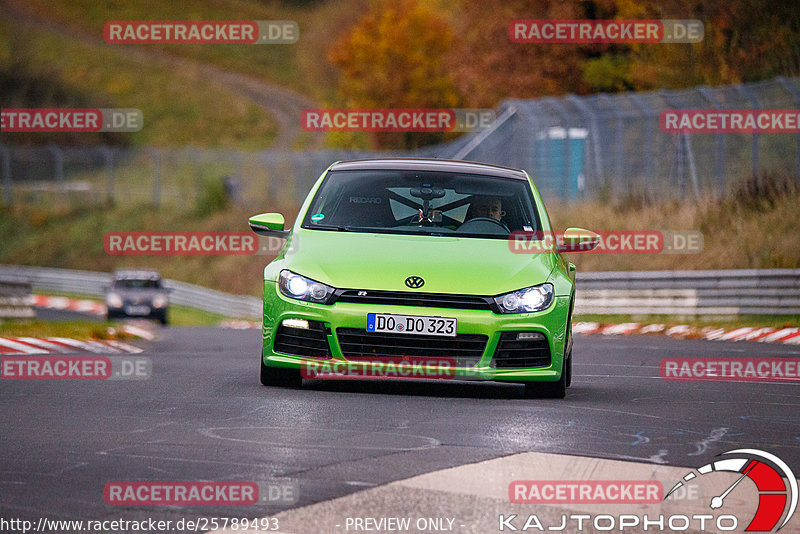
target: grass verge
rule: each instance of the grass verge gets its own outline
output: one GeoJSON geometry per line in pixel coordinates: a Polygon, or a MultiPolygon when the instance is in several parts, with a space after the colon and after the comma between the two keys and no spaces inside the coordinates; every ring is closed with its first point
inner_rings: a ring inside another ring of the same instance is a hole
{"type": "Polygon", "coordinates": [[[170,326],[179,326],[183,327],[190,326],[214,326],[227,318],[222,315],[184,306],[170,305],[169,318],[170,326]]]}
{"type": "MultiPolygon", "coordinates": [[[[243,149],[260,149],[270,144],[277,133],[276,123],[264,110],[249,100],[205,80],[200,73],[160,65],[150,61],[133,59],[107,46],[91,44],[67,38],[57,33],[30,25],[14,23],[0,20],[0,71],[15,71],[19,77],[14,83],[23,87],[35,79],[37,87],[46,80],[70,94],[83,95],[80,102],[41,101],[36,107],[112,107],[141,109],[145,126],[140,131],[125,134],[125,141],[131,145],[150,146],[178,146],[221,147],[243,149]]],[[[26,92],[20,88],[15,98],[6,97],[5,105],[26,105],[26,92]]],[[[102,134],[82,134],[88,136],[102,134]]]]}
{"type": "Polygon", "coordinates": [[[201,2],[190,0],[177,0],[169,2],[146,2],[108,3],[84,0],[56,3],[45,0],[27,0],[16,4],[32,15],[89,38],[102,39],[105,22],[112,20],[295,20],[300,28],[300,41],[292,45],[185,44],[163,45],[142,45],[155,52],[187,58],[262,80],[286,86],[320,101],[331,100],[339,73],[329,62],[319,60],[325,57],[330,43],[360,17],[368,7],[368,0],[347,0],[308,2],[257,2],[238,0],[213,0],[201,2]]]}
{"type": "Polygon", "coordinates": [[[35,338],[54,337],[60,337],[84,340],[131,340],[135,337],[121,331],[116,323],[110,322],[96,322],[81,320],[58,321],[50,322],[32,319],[13,319],[0,321],[0,337],[31,337],[35,338]]]}
{"type": "Polygon", "coordinates": [[[705,198],[700,201],[668,200],[648,203],[591,201],[571,204],[548,203],[548,210],[557,232],[570,227],[580,227],[595,231],[620,230],[677,230],[698,231],[703,234],[704,247],[700,253],[684,254],[602,254],[590,253],[570,254],[569,258],[580,271],[674,270],[800,268],[800,241],[797,237],[797,230],[800,225],[800,193],[792,176],[762,176],[762,182],[772,183],[773,190],[751,192],[751,182],[747,181],[735,188],[723,199],[705,198]]]}

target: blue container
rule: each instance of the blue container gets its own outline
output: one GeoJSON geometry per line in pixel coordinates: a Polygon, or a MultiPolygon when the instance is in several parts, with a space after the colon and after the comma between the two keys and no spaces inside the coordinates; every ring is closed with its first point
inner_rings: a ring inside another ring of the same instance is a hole
{"type": "Polygon", "coordinates": [[[588,130],[580,128],[569,128],[568,160],[566,159],[567,153],[567,130],[560,127],[552,127],[537,134],[536,147],[537,152],[536,165],[537,175],[534,177],[538,186],[560,196],[565,200],[569,201],[582,197],[585,191],[585,185],[583,177],[583,168],[584,147],[588,130]],[[566,161],[570,161],[567,169],[566,161]]]}

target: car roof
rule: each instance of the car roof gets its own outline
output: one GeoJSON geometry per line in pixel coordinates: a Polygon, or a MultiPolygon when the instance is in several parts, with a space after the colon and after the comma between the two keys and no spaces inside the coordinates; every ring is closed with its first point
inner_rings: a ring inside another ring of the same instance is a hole
{"type": "Polygon", "coordinates": [[[466,161],[428,158],[386,158],[384,159],[367,159],[343,161],[337,162],[331,166],[331,171],[350,170],[399,170],[452,172],[466,174],[477,174],[527,180],[526,174],[518,169],[483,163],[466,161]]]}
{"type": "Polygon", "coordinates": [[[113,277],[118,280],[125,279],[150,280],[157,280],[161,279],[160,273],[156,271],[144,270],[118,270],[113,273],[113,277]]]}

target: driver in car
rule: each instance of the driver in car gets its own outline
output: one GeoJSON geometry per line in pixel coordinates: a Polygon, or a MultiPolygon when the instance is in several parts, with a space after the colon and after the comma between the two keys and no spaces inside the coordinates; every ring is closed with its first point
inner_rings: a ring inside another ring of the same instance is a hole
{"type": "Polygon", "coordinates": [[[481,196],[475,198],[475,199],[470,206],[467,219],[480,217],[487,218],[491,218],[501,222],[504,214],[502,210],[502,203],[499,197],[487,196],[481,196]]]}

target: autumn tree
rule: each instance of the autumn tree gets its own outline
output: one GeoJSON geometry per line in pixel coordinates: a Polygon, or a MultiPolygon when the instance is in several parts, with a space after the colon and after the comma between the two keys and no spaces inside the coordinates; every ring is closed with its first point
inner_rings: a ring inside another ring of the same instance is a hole
{"type": "Polygon", "coordinates": [[[452,3],[451,16],[457,37],[456,43],[446,61],[459,89],[468,99],[468,105],[481,107],[494,106],[504,98],[531,98],[569,93],[588,93],[593,88],[583,80],[583,65],[591,58],[600,57],[614,50],[617,45],[610,44],[594,45],[561,43],[553,44],[525,44],[512,42],[508,35],[509,24],[516,19],[597,19],[613,17],[613,5],[607,0],[581,2],[554,0],[461,0],[452,3]]]}
{"type": "MultiPolygon", "coordinates": [[[[494,107],[506,98],[530,98],[602,92],[640,91],[757,81],[777,76],[800,76],[800,11],[797,0],[663,0],[644,2],[640,0],[426,0],[379,0],[329,48],[329,58],[341,73],[338,94],[342,103],[355,107],[494,107]],[[704,22],[705,38],[699,43],[528,44],[512,42],[508,34],[509,23],[518,19],[696,19],[704,22]]],[[[413,146],[437,140],[423,134],[399,137],[381,133],[379,146],[413,146]]]]}
{"type": "Polygon", "coordinates": [[[613,0],[620,18],[697,19],[704,23],[705,37],[699,44],[642,44],[632,45],[616,59],[625,61],[630,86],[637,90],[692,87],[698,85],[719,85],[763,80],[780,75],[789,76],[800,76],[800,11],[796,0],[772,0],[768,2],[756,0],[663,0],[657,3],[637,5],[629,0],[613,0]]]}
{"type": "MultiPolygon", "coordinates": [[[[334,42],[328,52],[328,59],[341,70],[338,92],[340,100],[345,106],[355,108],[424,108],[455,107],[461,103],[461,98],[450,74],[443,62],[443,57],[452,49],[454,34],[447,21],[438,10],[429,3],[416,0],[383,0],[378,2],[346,33],[334,42]]],[[[396,134],[383,133],[374,135],[377,146],[384,148],[411,148],[441,140],[443,135],[419,133],[396,134]]]]}
{"type": "Polygon", "coordinates": [[[637,0],[591,0],[566,2],[557,0],[461,0],[452,4],[451,15],[457,38],[447,61],[459,89],[469,100],[468,105],[490,106],[505,98],[525,98],[572,93],[635,91],[725,84],[760,80],[780,76],[800,76],[800,11],[797,0],[667,0],[644,2],[637,0]],[[705,37],[701,43],[589,44],[523,44],[511,42],[507,34],[509,22],[516,19],[698,19],[704,23],[705,37]]]}

